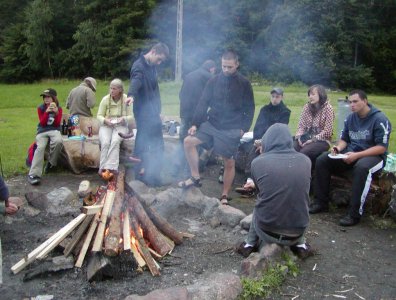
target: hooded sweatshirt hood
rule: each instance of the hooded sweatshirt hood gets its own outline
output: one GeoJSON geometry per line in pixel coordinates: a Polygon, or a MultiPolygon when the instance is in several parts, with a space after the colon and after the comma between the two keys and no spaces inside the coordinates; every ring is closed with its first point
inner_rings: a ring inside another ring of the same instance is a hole
{"type": "Polygon", "coordinates": [[[295,152],[293,145],[293,140],[289,129],[286,124],[277,123],[269,127],[269,128],[261,139],[261,143],[263,147],[263,152],[266,153],[273,151],[280,152],[278,151],[287,152],[291,151],[295,152]]]}

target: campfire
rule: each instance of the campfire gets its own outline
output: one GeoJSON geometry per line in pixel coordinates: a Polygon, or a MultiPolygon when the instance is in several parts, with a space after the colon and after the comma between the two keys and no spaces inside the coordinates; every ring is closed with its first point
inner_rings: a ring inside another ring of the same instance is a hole
{"type": "Polygon", "coordinates": [[[127,257],[137,265],[137,270],[148,268],[153,276],[160,276],[160,266],[158,262],[166,255],[171,253],[175,246],[183,242],[183,237],[192,237],[191,234],[179,232],[153,209],[142,204],[135,196],[133,191],[125,182],[125,169],[121,167],[119,173],[110,180],[105,189],[99,189],[95,194],[91,192],[86,194],[83,204],[91,204],[81,208],[82,213],[58,231],[14,265],[11,269],[14,274],[18,273],[34,261],[45,259],[52,250],[62,243],[64,244],[64,257],[75,253],[75,267],[81,268],[88,253],[90,253],[90,260],[87,264],[87,280],[93,280],[101,270],[107,266],[107,259],[120,256],[127,257]]]}

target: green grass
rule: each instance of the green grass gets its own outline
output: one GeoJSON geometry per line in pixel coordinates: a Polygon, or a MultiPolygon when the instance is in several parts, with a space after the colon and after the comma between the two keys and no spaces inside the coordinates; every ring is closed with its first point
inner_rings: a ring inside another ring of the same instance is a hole
{"type": "Polygon", "coordinates": [[[242,300],[266,299],[279,289],[282,284],[288,275],[295,277],[299,274],[299,269],[297,265],[293,259],[287,254],[283,253],[281,261],[275,264],[270,265],[263,275],[257,279],[246,278],[242,278],[242,282],[243,290],[238,299],[242,300]]]}
{"type": "MultiPolygon", "coordinates": [[[[9,176],[17,174],[26,174],[28,170],[24,164],[28,146],[34,141],[38,120],[36,108],[42,101],[40,95],[43,90],[49,87],[55,88],[58,93],[58,98],[62,107],[64,108],[66,99],[71,89],[81,82],[73,80],[55,80],[51,81],[43,81],[33,84],[20,84],[10,85],[0,84],[0,152],[4,175],[9,176]]],[[[302,84],[298,83],[285,87],[285,102],[292,112],[289,126],[293,135],[295,132],[302,107],[307,100],[307,87],[302,84]]],[[[179,116],[179,104],[178,93],[182,84],[173,82],[167,82],[160,85],[162,101],[162,113],[166,115],[179,116]]],[[[383,111],[388,117],[393,125],[396,126],[396,108],[394,104],[395,96],[377,95],[369,95],[369,101],[383,111]]],[[[255,121],[261,107],[269,102],[269,92],[272,85],[266,84],[259,86],[254,86],[254,91],[256,106],[255,121]]],[[[96,97],[97,104],[93,111],[95,115],[101,98],[107,94],[109,81],[98,81],[96,97]]],[[[344,98],[348,93],[331,91],[328,95],[337,114],[337,98],[344,98]]],[[[391,136],[390,152],[396,153],[396,129],[391,136]]],[[[337,133],[337,117],[334,132],[337,133]]],[[[126,90],[128,82],[124,82],[126,90]]]]}

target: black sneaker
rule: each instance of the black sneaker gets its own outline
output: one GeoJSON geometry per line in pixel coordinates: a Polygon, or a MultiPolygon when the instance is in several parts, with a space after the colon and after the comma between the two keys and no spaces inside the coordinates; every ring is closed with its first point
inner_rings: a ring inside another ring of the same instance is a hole
{"type": "Polygon", "coordinates": [[[305,259],[315,254],[315,252],[312,248],[308,243],[305,243],[306,248],[300,247],[299,247],[296,245],[290,246],[290,250],[298,257],[301,259],[305,259]]]}
{"type": "Polygon", "coordinates": [[[246,258],[254,251],[255,251],[255,247],[253,246],[245,247],[246,243],[247,242],[243,242],[236,247],[234,251],[239,254],[246,258]]]}
{"type": "Polygon", "coordinates": [[[32,185],[36,185],[40,184],[40,177],[31,175],[28,175],[28,182],[32,185]]]}
{"type": "Polygon", "coordinates": [[[339,225],[344,226],[353,226],[359,223],[360,219],[361,218],[354,218],[347,214],[347,215],[340,219],[339,221],[339,225]]]}

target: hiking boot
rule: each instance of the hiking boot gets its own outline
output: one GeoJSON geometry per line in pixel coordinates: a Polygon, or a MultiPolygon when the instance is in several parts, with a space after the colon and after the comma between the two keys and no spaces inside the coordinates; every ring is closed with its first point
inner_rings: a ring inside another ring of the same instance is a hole
{"type": "Polygon", "coordinates": [[[290,250],[298,257],[301,259],[305,259],[315,254],[315,252],[312,248],[308,243],[305,243],[305,248],[297,245],[290,246],[290,250]]]}
{"type": "Polygon", "coordinates": [[[347,215],[340,219],[339,221],[339,225],[344,226],[353,226],[359,223],[360,219],[361,218],[354,218],[347,214],[347,215]]]}
{"type": "Polygon", "coordinates": [[[255,250],[255,247],[253,246],[245,247],[246,243],[247,242],[243,242],[236,247],[234,251],[239,254],[246,258],[255,250]]]}
{"type": "Polygon", "coordinates": [[[40,177],[31,175],[28,175],[28,182],[32,185],[36,185],[40,184],[40,177]]]}
{"type": "Polygon", "coordinates": [[[329,210],[328,205],[325,205],[317,203],[312,203],[309,208],[309,213],[311,214],[315,214],[323,212],[328,212],[329,210]]]}

